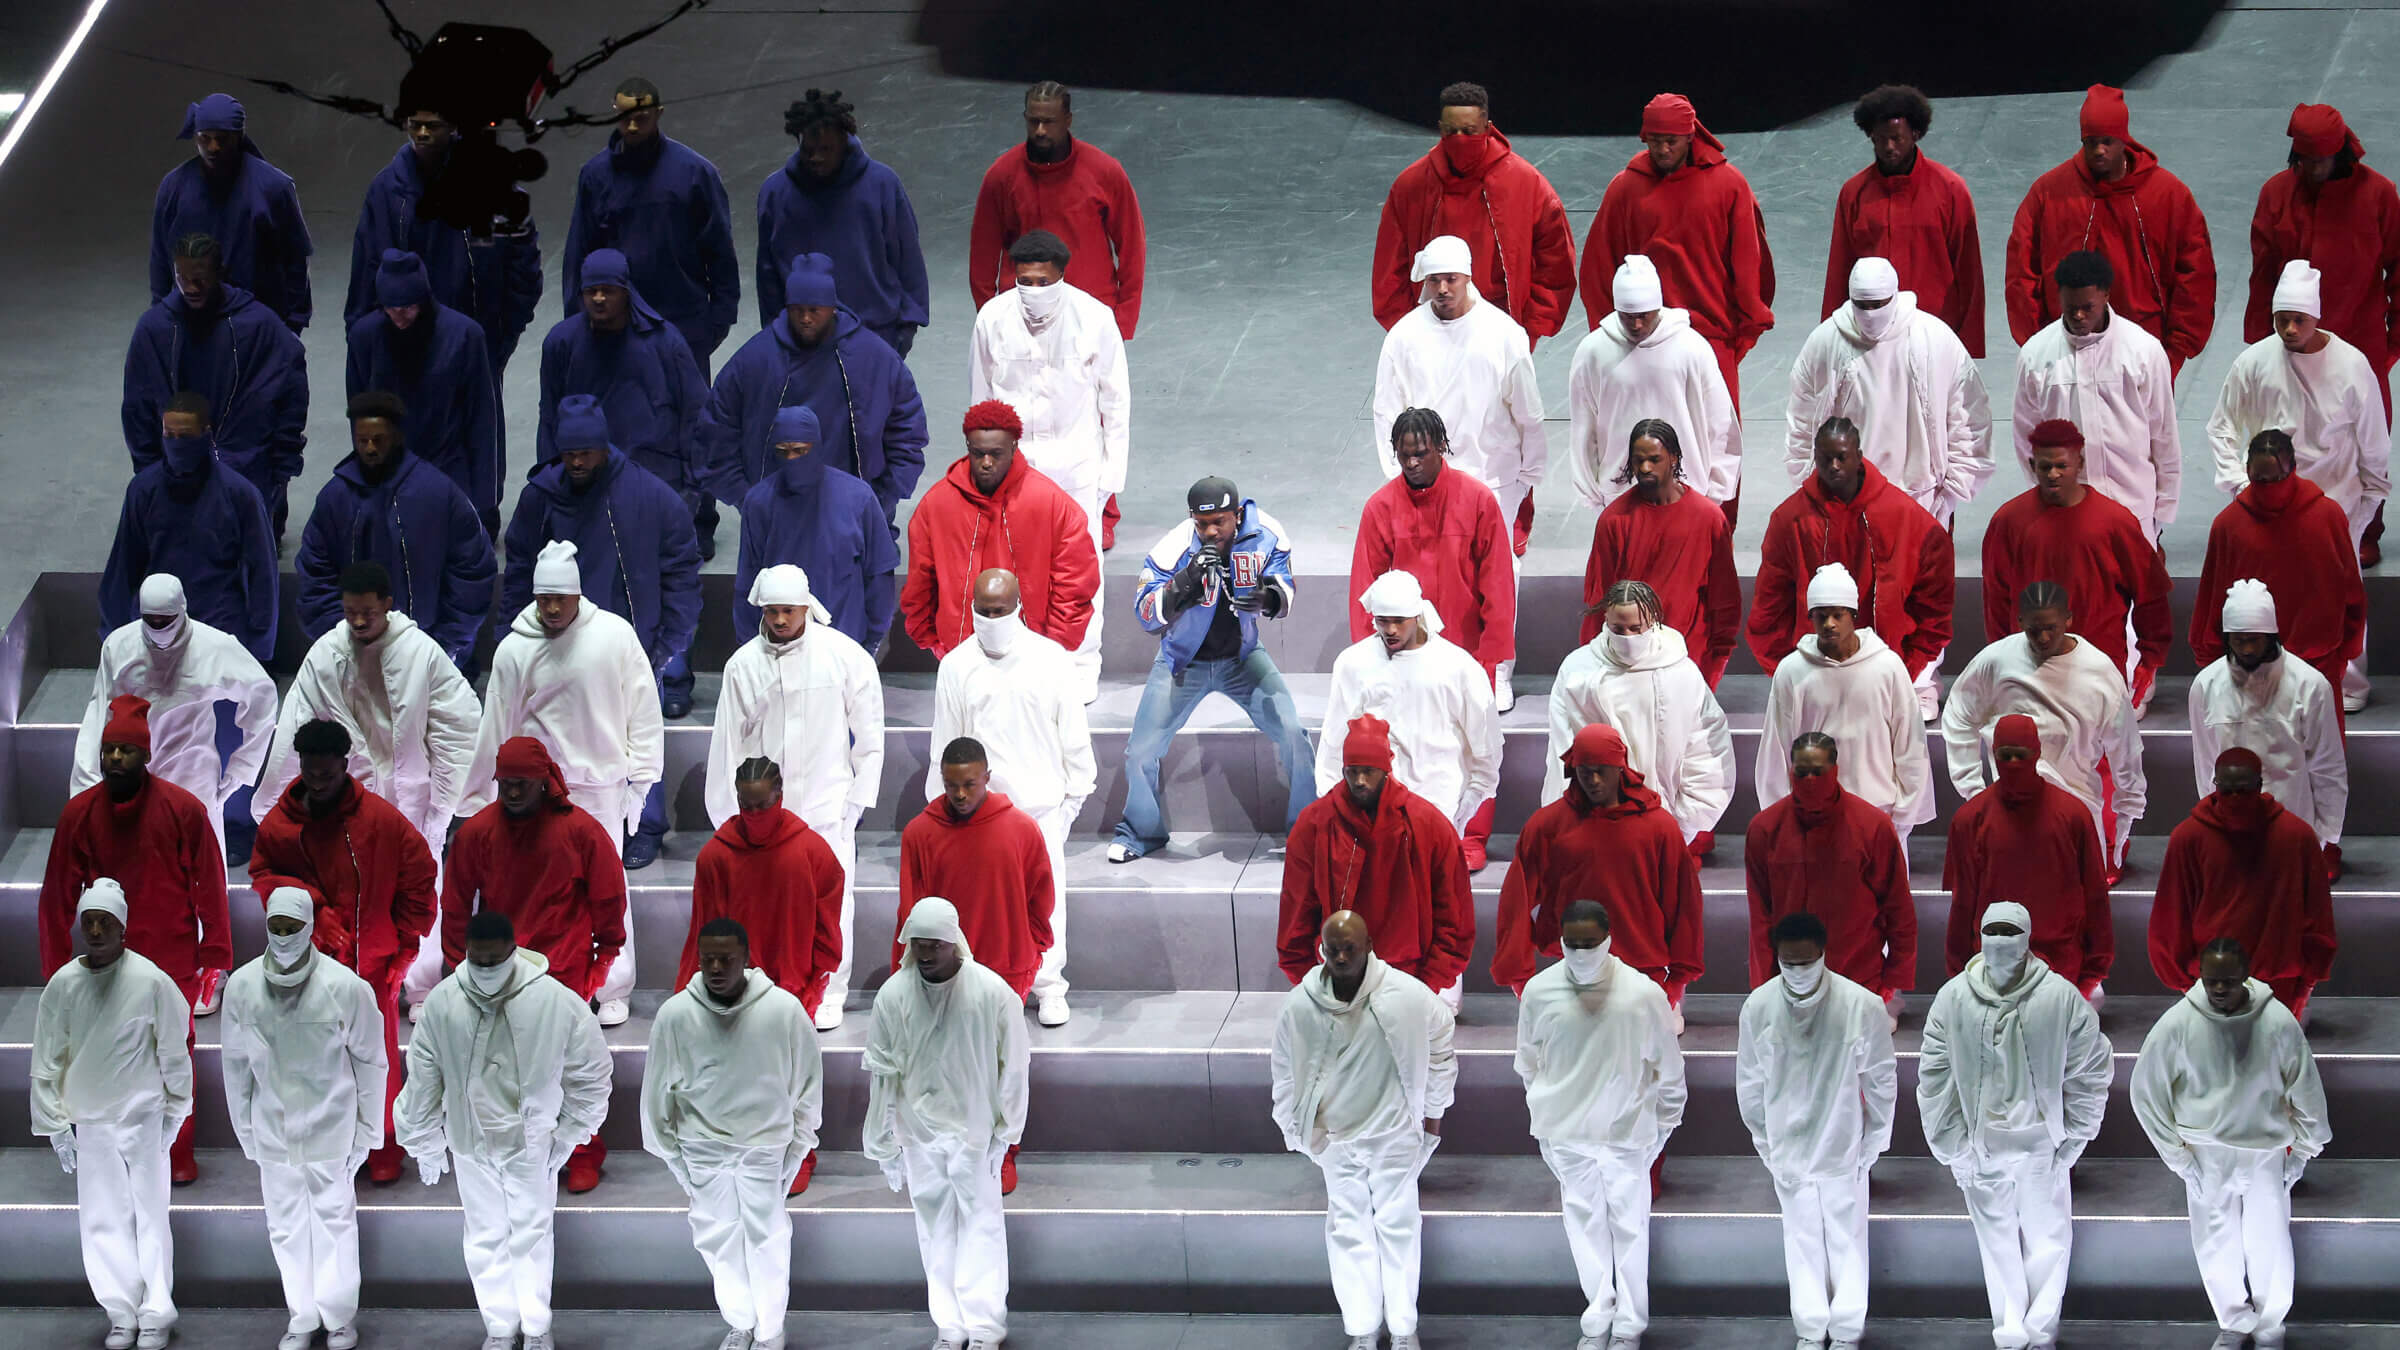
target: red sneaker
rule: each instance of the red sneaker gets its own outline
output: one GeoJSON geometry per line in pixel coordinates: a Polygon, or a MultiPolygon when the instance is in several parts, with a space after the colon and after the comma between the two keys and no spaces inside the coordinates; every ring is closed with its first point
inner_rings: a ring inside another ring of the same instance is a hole
{"type": "Polygon", "coordinates": [[[370,1151],[368,1158],[368,1173],[370,1181],[378,1185],[388,1185],[397,1182],[401,1178],[406,1157],[405,1151],[397,1145],[387,1145],[370,1151]]]}
{"type": "Polygon", "coordinates": [[[1689,855],[1695,859],[1705,859],[1712,855],[1716,840],[1713,831],[1702,831],[1695,835],[1687,849],[1689,855]]]}
{"type": "Polygon", "coordinates": [[[581,1194],[592,1191],[601,1182],[602,1168],[576,1160],[570,1162],[564,1173],[564,1187],[570,1194],[581,1194]]]}
{"type": "Polygon", "coordinates": [[[170,1148],[170,1172],[172,1185],[185,1185],[195,1182],[199,1176],[194,1151],[194,1133],[192,1120],[187,1118],[170,1148]]]}
{"type": "Polygon", "coordinates": [[[1464,859],[1467,869],[1472,873],[1483,871],[1488,863],[1488,855],[1485,841],[1471,836],[1461,841],[1464,859]]]}
{"type": "Polygon", "coordinates": [[[1101,551],[1113,550],[1116,540],[1116,528],[1122,514],[1118,502],[1117,495],[1112,493],[1107,499],[1104,505],[1101,518],[1101,551]]]}
{"type": "Polygon", "coordinates": [[[2343,874],[2343,861],[2342,850],[2338,844],[2329,844],[2322,847],[2326,864],[2329,883],[2339,880],[2343,874]]]}
{"type": "Polygon", "coordinates": [[[788,1195],[800,1195],[806,1191],[812,1179],[817,1163],[817,1152],[812,1149],[806,1156],[787,1192],[788,1195]]]}
{"type": "Polygon", "coordinates": [[[1010,1145],[1001,1166],[1001,1188],[1003,1196],[1012,1195],[1018,1184],[1017,1156],[1019,1151],[1017,1145],[1010,1145]]]}

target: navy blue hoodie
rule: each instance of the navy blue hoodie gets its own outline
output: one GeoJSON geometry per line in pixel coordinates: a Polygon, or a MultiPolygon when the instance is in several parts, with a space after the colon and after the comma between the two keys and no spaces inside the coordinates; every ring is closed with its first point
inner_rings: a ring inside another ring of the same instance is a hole
{"type": "Polygon", "coordinates": [[[838,295],[863,325],[898,348],[904,347],[900,330],[924,327],[929,322],[929,286],[915,211],[897,173],[869,156],[854,134],[848,138],[848,153],[832,177],[821,182],[803,172],[797,152],[761,184],[757,200],[757,257],[758,313],[762,329],[784,309],[784,272],[801,253],[821,253],[832,259],[838,295]]]}

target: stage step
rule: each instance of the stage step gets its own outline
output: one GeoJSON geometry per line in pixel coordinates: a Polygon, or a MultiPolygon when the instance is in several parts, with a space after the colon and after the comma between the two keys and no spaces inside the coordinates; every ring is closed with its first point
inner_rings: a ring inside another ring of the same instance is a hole
{"type": "MultiPolygon", "coordinates": [[[[1330,1303],[1322,1233],[1322,1184],[1315,1167],[1295,1154],[1031,1153],[1020,1159],[1021,1186],[1009,1202],[1012,1306],[1026,1310],[1321,1313],[1330,1303]]],[[[1550,1173],[1537,1159],[1458,1156],[1441,1151],[1424,1171],[1424,1305],[1432,1313],[1566,1314],[1579,1305],[1550,1173]]],[[[1770,1181],[1754,1158],[1671,1159],[1653,1218],[1651,1289],[1660,1314],[1773,1317],[1785,1311],[1781,1239],[1770,1181]]],[[[708,1282],[690,1245],[684,1198],[660,1163],[624,1152],[595,1192],[560,1198],[556,1297],[567,1306],[658,1309],[707,1306],[708,1282]]],[[[2090,1161],[2076,1170],[2077,1238],[2068,1314],[2133,1319],[2190,1316],[2200,1300],[2179,1182],[2155,1160],[2090,1161]]],[[[907,1204],[861,1156],[828,1151],[807,1194],[794,1200],[793,1300],[798,1308],[918,1309],[923,1293],[907,1204]]],[[[2390,1271],[2400,1266],[2400,1184],[2387,1164],[2327,1162],[2315,1165],[2294,1196],[2299,1305],[2321,1319],[2388,1317],[2390,1271]]],[[[1954,1181],[1929,1159],[1887,1159],[1873,1175],[1874,1312],[1899,1317],[1951,1316],[1983,1305],[1977,1253],[1954,1181]]],[[[257,1304],[275,1297],[255,1171],[234,1152],[204,1153],[201,1181],[174,1194],[178,1299],[194,1304],[257,1304]]],[[[372,1307],[455,1307],[465,1300],[455,1190],[448,1177],[431,1189],[410,1180],[362,1194],[362,1254],[372,1307]]],[[[0,1268],[0,1298],[15,1303],[79,1303],[82,1287],[73,1184],[44,1148],[0,1150],[0,1202],[12,1211],[10,1261],[0,1268]]]]}
{"type": "MultiPolygon", "coordinates": [[[[1268,1152],[1281,1146],[1270,1119],[1269,1050],[1283,995],[1214,993],[1074,995],[1075,1018],[1062,1029],[1028,1028],[1033,1050],[1028,1146],[1047,1151],[1094,1151],[1131,1146],[1159,1151],[1268,1152]]],[[[2400,1006],[2390,1000],[2325,998],[2313,1001],[2310,1037],[2328,1093],[2333,1157],[2400,1157],[2400,1140],[2372,1125],[2400,1110],[2400,1006]]],[[[1530,1154],[1522,1086],[1513,1069],[1516,1001],[1504,995],[1469,996],[1457,1035],[1461,1085],[1445,1147],[1464,1154],[1530,1154]]],[[[1670,1148],[1677,1156],[1748,1155],[1752,1144],[1737,1115],[1732,1086],[1739,996],[1693,994],[1686,1003],[1687,1028],[1681,1042],[1693,1099],[1670,1148]]],[[[2134,1057],[2168,1000],[2110,998],[2101,1015],[2116,1055],[2117,1083],[2094,1157],[2147,1158],[2153,1154],[2124,1097],[2134,1057]]],[[[842,1027],[824,1037],[827,1083],[824,1135],[828,1148],[855,1148],[867,1094],[861,1059],[873,1019],[862,998],[842,1027]]],[[[36,991],[0,989],[0,1146],[29,1146],[25,1097],[36,991]]],[[[607,1032],[616,1060],[615,1090],[604,1138],[615,1149],[639,1148],[638,1095],[657,996],[642,995],[633,1020],[607,1032]]],[[[201,1018],[197,1026],[200,1139],[208,1147],[234,1142],[222,1103],[219,1021],[201,1018]]],[[[1894,1151],[1918,1157],[1926,1152],[1912,1097],[1927,996],[1916,996],[1896,1040],[1902,1087],[1894,1151]]]]}

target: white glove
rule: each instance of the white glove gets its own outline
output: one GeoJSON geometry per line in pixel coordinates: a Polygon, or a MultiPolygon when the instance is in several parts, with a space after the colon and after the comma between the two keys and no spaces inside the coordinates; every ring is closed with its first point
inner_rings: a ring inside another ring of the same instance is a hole
{"type": "Polygon", "coordinates": [[[2300,1180],[2309,1159],[2288,1148],[2283,1163],[2283,1183],[2288,1190],[2300,1180]]]}
{"type": "Polygon", "coordinates": [[[880,1169],[890,1189],[896,1193],[904,1190],[905,1180],[904,1173],[897,1159],[886,1159],[879,1163],[880,1169]]]}
{"type": "Polygon", "coordinates": [[[796,1140],[784,1150],[781,1168],[781,1175],[787,1188],[796,1178],[810,1151],[796,1140]]]}
{"type": "Polygon", "coordinates": [[[352,1149],[346,1160],[345,1173],[354,1176],[365,1163],[374,1146],[354,1141],[352,1149]]]}
{"type": "Polygon", "coordinates": [[[183,1118],[169,1118],[163,1122],[161,1137],[165,1152],[171,1157],[175,1144],[183,1125],[183,1118]]]}
{"type": "Polygon", "coordinates": [[[442,1156],[437,1154],[429,1157],[419,1157],[417,1161],[422,1184],[429,1187],[437,1185],[445,1170],[446,1164],[442,1156]]]}
{"type": "Polygon", "coordinates": [[[2061,1171],[2071,1169],[2079,1160],[2088,1146],[2089,1140],[2070,1138],[2059,1144],[2054,1155],[2055,1166],[2061,1171]]]}
{"type": "Polygon", "coordinates": [[[578,1145],[559,1135],[553,1135],[550,1147],[548,1170],[553,1173],[561,1171],[567,1164],[578,1145]]]}
{"type": "Polygon", "coordinates": [[[76,1171],[77,1150],[75,1140],[72,1130],[58,1132],[48,1137],[63,1173],[72,1174],[76,1171]]]}

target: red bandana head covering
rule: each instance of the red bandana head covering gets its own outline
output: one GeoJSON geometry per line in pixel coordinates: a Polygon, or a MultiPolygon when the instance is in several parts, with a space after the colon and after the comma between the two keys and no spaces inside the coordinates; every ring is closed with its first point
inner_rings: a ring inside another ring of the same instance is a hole
{"type": "Polygon", "coordinates": [[[2331,157],[2347,147],[2355,158],[2363,158],[2363,146],[2337,109],[2327,104],[2302,104],[2296,106],[2287,125],[2287,134],[2291,139],[2294,153],[2307,158],[2331,157]]]}
{"type": "Polygon", "coordinates": [[[1562,757],[1562,762],[1569,767],[1604,766],[1623,768],[1629,767],[1628,753],[1623,738],[1614,727],[1603,723],[1591,723],[1577,732],[1568,751],[1562,757]]]}
{"type": "Polygon", "coordinates": [[[1390,723],[1369,713],[1350,720],[1343,750],[1345,767],[1371,767],[1389,771],[1394,761],[1390,743],[1390,723]]]}
{"type": "Polygon", "coordinates": [[[1693,104],[1681,94],[1661,93],[1648,102],[1644,109],[1641,126],[1641,135],[1697,135],[1700,126],[1693,104]]]}
{"type": "Polygon", "coordinates": [[[564,810],[569,806],[568,791],[563,774],[541,741],[529,736],[518,736],[505,741],[497,750],[494,775],[498,778],[527,778],[543,780],[545,792],[558,809],[564,810]]]}
{"type": "Polygon", "coordinates": [[[118,695],[108,704],[108,717],[101,735],[102,744],[122,744],[137,745],[147,750],[152,745],[149,721],[150,701],[133,695],[118,695]]]}
{"type": "Polygon", "coordinates": [[[2080,112],[2080,135],[2086,138],[2103,137],[2130,142],[2129,110],[2122,89],[2096,84],[2090,86],[2080,112]]]}
{"type": "Polygon", "coordinates": [[[2038,728],[2031,717],[2021,714],[2011,714],[2001,718],[1996,726],[1992,742],[1995,760],[1996,784],[2002,803],[2011,806],[2022,806],[2032,801],[2039,795],[2040,781],[2038,770],[2040,747],[2038,728]],[[1998,753],[2001,749],[2023,749],[2031,752],[2031,758],[2012,762],[1999,760],[1998,753]]]}
{"type": "Polygon", "coordinates": [[[2028,436],[2029,444],[2034,447],[2055,446],[2082,449],[2086,443],[2084,436],[2073,422],[2062,419],[2049,419],[2038,424],[2028,436]]]}
{"type": "Polygon", "coordinates": [[[1017,411],[1008,403],[994,399],[980,402],[968,408],[963,421],[963,433],[970,434],[981,431],[998,430],[1020,437],[1023,433],[1022,421],[1017,411]]]}

